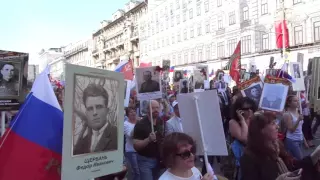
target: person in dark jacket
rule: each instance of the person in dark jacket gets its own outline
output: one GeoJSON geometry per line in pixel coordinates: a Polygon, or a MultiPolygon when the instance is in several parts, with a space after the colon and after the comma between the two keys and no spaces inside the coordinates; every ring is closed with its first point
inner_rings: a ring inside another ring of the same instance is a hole
{"type": "Polygon", "coordinates": [[[243,180],[311,180],[320,179],[319,173],[317,173],[315,166],[319,160],[320,154],[320,146],[310,155],[298,161],[294,159],[286,152],[282,143],[278,139],[278,126],[276,123],[276,118],[273,113],[267,112],[269,113],[256,113],[250,123],[248,135],[247,145],[243,155],[240,161],[243,180]],[[302,168],[303,170],[301,175],[294,175],[293,171],[302,168]]]}

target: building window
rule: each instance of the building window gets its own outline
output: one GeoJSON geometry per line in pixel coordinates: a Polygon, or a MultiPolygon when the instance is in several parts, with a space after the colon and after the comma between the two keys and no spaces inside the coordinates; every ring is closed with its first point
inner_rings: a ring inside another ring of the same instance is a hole
{"type": "Polygon", "coordinates": [[[198,36],[201,36],[202,34],[202,24],[198,24],[197,30],[198,36]]]}
{"type": "Polygon", "coordinates": [[[160,42],[161,41],[157,40],[157,48],[160,48],[160,42]]]}
{"type": "Polygon", "coordinates": [[[173,33],[172,35],[172,44],[176,43],[175,42],[175,37],[173,33]]]}
{"type": "Polygon", "coordinates": [[[192,19],[193,17],[193,9],[190,9],[189,12],[189,19],[192,19]]]}
{"type": "Polygon", "coordinates": [[[222,16],[219,16],[218,19],[218,29],[223,29],[223,25],[222,16]]]}
{"type": "Polygon", "coordinates": [[[206,33],[210,33],[210,23],[208,21],[205,28],[206,33]]]}
{"type": "Polygon", "coordinates": [[[206,58],[208,61],[211,57],[211,47],[209,44],[206,48],[206,58]]]}
{"type": "Polygon", "coordinates": [[[264,15],[268,13],[268,4],[267,0],[262,0],[261,5],[261,15],[264,15]]]}
{"type": "Polygon", "coordinates": [[[171,27],[175,26],[174,25],[174,16],[171,16],[171,27]]]}
{"type": "Polygon", "coordinates": [[[177,64],[181,64],[182,56],[180,52],[178,55],[177,64]]]}
{"type": "Polygon", "coordinates": [[[194,52],[194,50],[191,50],[190,55],[190,62],[194,62],[195,57],[194,52]]]}
{"type": "Polygon", "coordinates": [[[184,40],[187,40],[187,29],[184,29],[184,40]]]}
{"type": "Polygon", "coordinates": [[[184,11],[183,14],[183,22],[187,21],[186,20],[187,14],[186,16],[186,11],[184,11]]]}
{"type": "Polygon", "coordinates": [[[176,18],[177,24],[180,24],[180,15],[177,15],[176,18]]]}
{"type": "Polygon", "coordinates": [[[303,44],[303,27],[301,26],[298,26],[294,27],[294,37],[295,43],[296,45],[303,44]]]}
{"type": "Polygon", "coordinates": [[[218,50],[217,54],[218,58],[226,56],[225,55],[224,42],[219,42],[217,46],[217,52],[218,50]]]}
{"type": "Polygon", "coordinates": [[[169,27],[169,22],[167,18],[166,20],[166,29],[170,28],[169,27]]]}
{"type": "Polygon", "coordinates": [[[197,16],[200,16],[201,14],[201,6],[200,5],[201,4],[197,5],[197,16]]]}
{"type": "Polygon", "coordinates": [[[205,10],[205,12],[208,12],[209,10],[209,2],[210,1],[206,0],[204,4],[205,10]]]}
{"type": "Polygon", "coordinates": [[[231,12],[229,14],[229,25],[232,25],[236,23],[235,11],[231,12]]]}
{"type": "Polygon", "coordinates": [[[249,20],[249,9],[246,5],[246,7],[243,7],[243,19],[244,21],[249,20]]]}
{"type": "Polygon", "coordinates": [[[181,37],[180,30],[177,34],[177,38],[178,40],[176,41],[181,42],[181,37]]]}
{"type": "Polygon", "coordinates": [[[173,64],[176,65],[176,55],[173,55],[172,61],[173,59],[173,64]]]}
{"type": "Polygon", "coordinates": [[[180,4],[179,0],[176,0],[176,9],[179,9],[180,8],[180,4]]]}
{"type": "Polygon", "coordinates": [[[188,63],[188,52],[185,52],[184,55],[184,64],[188,63]]]}
{"type": "Polygon", "coordinates": [[[301,0],[293,0],[293,3],[294,5],[302,2],[301,0]]]}
{"type": "Polygon", "coordinates": [[[237,42],[237,39],[230,39],[232,40],[228,40],[227,45],[228,51],[228,55],[231,56],[235,50],[237,42]]]}
{"type": "Polygon", "coordinates": [[[263,34],[262,37],[262,50],[268,50],[269,48],[269,34],[263,34]]]}
{"type": "Polygon", "coordinates": [[[166,44],[169,45],[169,37],[167,37],[166,40],[166,44]]]}
{"type": "Polygon", "coordinates": [[[190,38],[193,38],[194,36],[194,27],[192,26],[190,30],[190,38]]]}
{"type": "Polygon", "coordinates": [[[223,6],[222,5],[222,0],[217,0],[217,7],[223,6]]]}
{"type": "Polygon", "coordinates": [[[186,0],[183,0],[182,2],[183,8],[186,8],[187,6],[186,0]]]}
{"type": "Polygon", "coordinates": [[[203,52],[201,51],[203,51],[201,47],[199,50],[198,48],[198,62],[202,61],[203,59],[203,52]]]}
{"type": "Polygon", "coordinates": [[[318,22],[314,22],[314,38],[315,42],[319,42],[320,40],[320,21],[316,21],[318,22]]]}
{"type": "Polygon", "coordinates": [[[249,35],[247,36],[245,36],[241,38],[241,49],[243,54],[250,53],[251,51],[251,36],[249,35]]]}

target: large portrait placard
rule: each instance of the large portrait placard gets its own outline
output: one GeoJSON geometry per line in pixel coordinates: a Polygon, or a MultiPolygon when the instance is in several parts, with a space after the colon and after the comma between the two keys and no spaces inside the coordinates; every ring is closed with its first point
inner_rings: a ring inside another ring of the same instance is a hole
{"type": "Polygon", "coordinates": [[[266,110],[278,112],[282,112],[284,109],[285,103],[289,88],[289,82],[285,79],[272,77],[270,76],[266,76],[264,80],[264,85],[261,96],[259,106],[261,109],[266,110]]]}
{"type": "Polygon", "coordinates": [[[24,53],[9,51],[0,50],[0,110],[5,111],[18,110],[20,106],[23,102],[28,92],[27,85],[28,65],[28,61],[29,55],[26,53],[24,53]]]}
{"type": "Polygon", "coordinates": [[[294,81],[296,82],[292,83],[292,87],[294,91],[305,91],[304,77],[303,75],[302,64],[298,62],[290,62],[289,66],[290,68],[290,72],[291,76],[296,80],[294,81]]]}
{"type": "Polygon", "coordinates": [[[66,64],[66,78],[64,112],[63,146],[62,169],[62,179],[87,179],[94,178],[122,171],[123,165],[123,126],[124,108],[123,104],[124,100],[124,79],[123,74],[111,71],[80,66],[70,64],[66,64]]]}
{"type": "Polygon", "coordinates": [[[239,84],[239,89],[244,97],[248,97],[255,101],[257,106],[258,105],[259,105],[261,95],[263,87],[263,84],[259,76],[257,76],[249,80],[239,84]]]}
{"type": "Polygon", "coordinates": [[[160,73],[155,66],[151,66],[153,67],[137,68],[136,69],[136,86],[138,94],[137,95],[137,99],[140,100],[148,100],[162,98],[162,85],[160,75],[160,73]]]}

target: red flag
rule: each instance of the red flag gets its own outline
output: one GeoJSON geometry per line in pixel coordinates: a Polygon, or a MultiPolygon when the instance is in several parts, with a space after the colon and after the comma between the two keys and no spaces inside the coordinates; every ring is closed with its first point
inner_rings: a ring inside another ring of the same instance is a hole
{"type": "Polygon", "coordinates": [[[237,84],[240,83],[240,78],[241,62],[241,41],[239,41],[233,54],[230,58],[229,65],[230,63],[230,75],[232,78],[237,84]]]}
{"type": "Polygon", "coordinates": [[[139,66],[140,68],[143,67],[151,67],[152,65],[152,63],[151,62],[147,63],[141,62],[139,66]]]}
{"type": "Polygon", "coordinates": [[[289,47],[289,34],[287,25],[285,20],[281,21],[276,22],[275,28],[276,36],[276,40],[277,48],[283,48],[283,39],[282,24],[284,25],[284,30],[285,28],[284,32],[285,40],[285,47],[289,47]]]}
{"type": "Polygon", "coordinates": [[[131,80],[133,80],[133,67],[132,60],[128,60],[130,61],[123,67],[122,73],[124,74],[124,79],[131,80]]]}

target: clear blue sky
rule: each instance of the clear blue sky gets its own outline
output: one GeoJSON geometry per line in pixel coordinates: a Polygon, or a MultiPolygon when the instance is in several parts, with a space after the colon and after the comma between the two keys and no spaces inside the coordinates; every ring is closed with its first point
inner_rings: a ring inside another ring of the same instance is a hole
{"type": "Polygon", "coordinates": [[[102,20],[111,18],[112,13],[119,9],[124,7],[125,3],[130,0],[5,0],[1,1],[0,20],[0,49],[25,52],[31,53],[29,63],[33,64],[37,64],[37,54],[42,48],[59,47],[69,43],[91,37],[93,31],[98,29],[102,20]]]}

